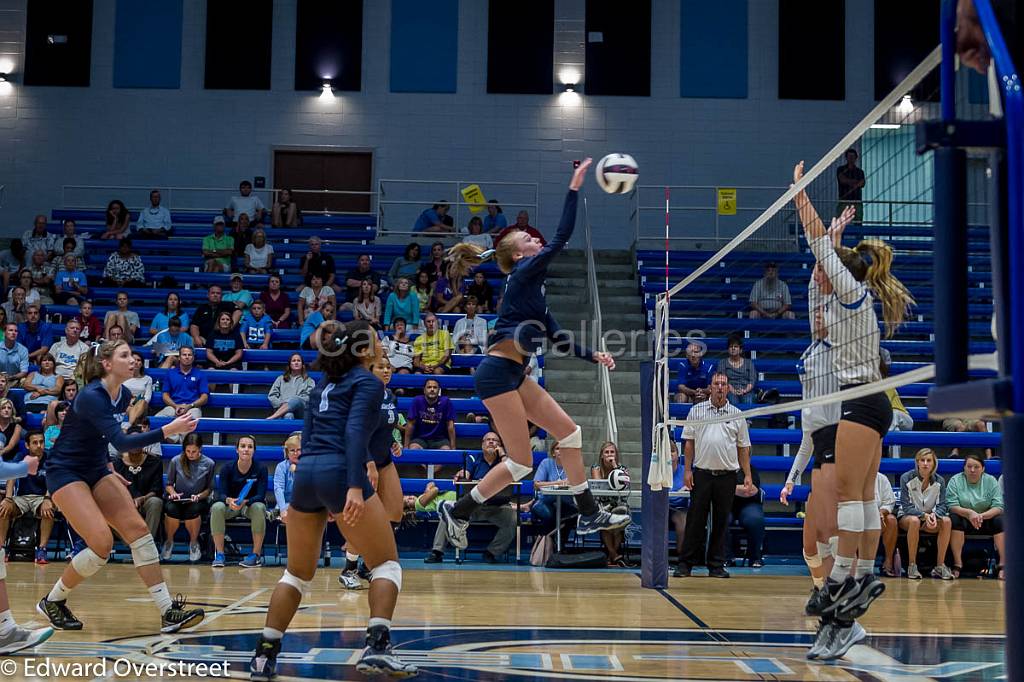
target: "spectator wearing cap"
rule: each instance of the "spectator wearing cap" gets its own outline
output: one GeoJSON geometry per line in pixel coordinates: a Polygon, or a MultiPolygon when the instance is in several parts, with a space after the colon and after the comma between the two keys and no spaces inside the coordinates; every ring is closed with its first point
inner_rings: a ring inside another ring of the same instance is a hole
{"type": "Polygon", "coordinates": [[[446,201],[442,200],[422,212],[417,219],[412,228],[412,232],[442,233],[453,232],[453,228],[444,222],[449,210],[449,205],[446,201]]]}
{"type": "Polygon", "coordinates": [[[128,238],[122,238],[119,243],[118,251],[111,254],[105,266],[103,274],[103,282],[105,286],[118,287],[140,287],[145,285],[145,270],[143,262],[140,256],[132,251],[132,241],[128,238]]]}
{"type": "Polygon", "coordinates": [[[709,395],[708,389],[716,368],[714,362],[703,360],[706,350],[701,344],[691,343],[687,346],[686,355],[686,363],[680,371],[676,396],[676,402],[685,403],[698,403],[707,399],[709,395]]]}
{"type": "Polygon", "coordinates": [[[243,314],[247,311],[253,300],[252,294],[243,287],[243,278],[241,274],[236,273],[232,274],[228,292],[223,292],[222,301],[230,304],[234,307],[233,314],[233,322],[237,325],[243,314]]]}
{"type": "Polygon", "coordinates": [[[224,216],[216,216],[213,221],[213,233],[203,238],[202,245],[205,272],[226,272],[230,270],[232,257],[234,252],[234,238],[224,232],[226,222],[224,216]]]}
{"type": "Polygon", "coordinates": [[[765,264],[764,276],[755,283],[750,293],[749,299],[750,311],[748,316],[752,319],[796,319],[791,309],[792,302],[788,285],[778,277],[778,268],[776,262],[770,261],[765,264]]]}

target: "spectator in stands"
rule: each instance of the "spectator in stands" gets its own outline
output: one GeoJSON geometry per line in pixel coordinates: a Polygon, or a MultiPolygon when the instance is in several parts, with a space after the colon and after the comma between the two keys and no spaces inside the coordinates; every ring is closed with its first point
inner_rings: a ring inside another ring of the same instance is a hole
{"type": "Polygon", "coordinates": [[[516,223],[511,226],[505,228],[500,231],[494,241],[495,249],[501,241],[512,231],[523,231],[540,241],[542,246],[546,245],[546,240],[541,232],[529,224],[529,215],[527,211],[522,210],[517,213],[516,223]]]}
{"type": "Polygon", "coordinates": [[[951,546],[953,556],[953,576],[958,579],[963,568],[962,551],[966,535],[992,535],[999,558],[996,573],[997,579],[1004,580],[1003,565],[1005,558],[1005,546],[1003,522],[1003,497],[998,482],[992,475],[985,473],[985,459],[977,453],[968,453],[965,458],[963,471],[951,477],[946,490],[946,501],[952,521],[951,546]]]}
{"type": "Polygon", "coordinates": [[[74,317],[82,326],[81,339],[90,342],[102,338],[103,334],[103,325],[101,321],[98,317],[93,315],[93,304],[91,300],[85,299],[79,306],[79,314],[74,317]]]}
{"type": "Polygon", "coordinates": [[[453,278],[454,271],[446,270],[444,274],[435,281],[433,299],[430,308],[437,313],[451,313],[459,310],[463,301],[465,286],[461,278],[453,278]]]}
{"type": "Polygon", "coordinates": [[[54,285],[56,269],[47,259],[47,253],[39,249],[32,253],[31,263],[27,269],[32,275],[32,286],[39,291],[39,302],[45,305],[54,304],[54,285]]]}
{"type": "Polygon", "coordinates": [[[7,537],[9,526],[15,519],[24,514],[31,514],[39,520],[39,533],[34,559],[35,563],[41,565],[47,564],[46,548],[52,531],[56,509],[52,501],[46,483],[44,438],[40,432],[34,431],[27,437],[28,453],[20,458],[29,457],[39,458],[38,472],[19,479],[6,481],[6,495],[0,503],[0,547],[7,537]]]}
{"type": "Polygon", "coordinates": [[[81,268],[83,264],[82,259],[85,253],[85,241],[76,231],[76,220],[68,218],[63,221],[62,228],[63,232],[61,236],[56,236],[54,248],[59,244],[63,247],[63,252],[57,253],[55,257],[60,257],[69,252],[68,245],[68,241],[71,240],[72,245],[69,251],[79,259],[79,267],[81,268]]]}
{"type": "Polygon", "coordinates": [[[301,213],[294,199],[290,189],[281,189],[278,195],[278,200],[273,203],[271,211],[271,223],[273,227],[296,227],[302,225],[301,213]]]}
{"type": "Polygon", "coordinates": [[[921,530],[937,536],[936,564],[931,574],[933,578],[951,580],[954,576],[945,563],[951,536],[952,523],[946,503],[946,482],[937,472],[937,457],[931,448],[921,448],[915,455],[915,467],[902,475],[900,479],[900,502],[898,506],[898,524],[906,533],[909,562],[907,577],[915,580],[923,578],[916,564],[921,530]]]}
{"type": "Polygon", "coordinates": [[[19,385],[22,380],[28,375],[29,355],[27,348],[18,341],[18,324],[13,321],[9,321],[4,324],[4,338],[0,345],[0,372],[7,374],[9,386],[14,387],[19,385]]]}
{"type": "MultiPolygon", "coordinates": [[[[550,446],[547,457],[539,465],[533,479],[536,500],[531,509],[531,514],[535,523],[539,525],[538,534],[547,534],[554,530],[557,515],[556,510],[557,501],[554,497],[543,494],[545,489],[551,487],[568,487],[568,479],[560,458],[560,446],[556,440],[550,446]]],[[[572,527],[565,522],[579,514],[572,497],[566,497],[562,502],[562,531],[565,536],[572,527]]]]}
{"type": "Polygon", "coordinates": [[[64,255],[63,268],[56,272],[54,283],[55,301],[60,304],[77,305],[88,293],[87,279],[85,273],[77,269],[77,258],[72,254],[64,255]]]}
{"type": "Polygon", "coordinates": [[[214,329],[220,314],[226,312],[233,317],[235,310],[234,304],[222,300],[223,294],[222,288],[215,284],[208,287],[208,302],[198,306],[192,318],[189,330],[195,347],[205,347],[207,339],[214,329]]]}
{"type": "Polygon", "coordinates": [[[224,546],[227,521],[241,516],[249,519],[254,550],[238,564],[243,568],[257,568],[263,565],[262,547],[265,535],[266,515],[266,496],[268,481],[267,469],[254,461],[255,447],[255,438],[249,434],[238,438],[236,445],[236,459],[221,469],[216,493],[217,501],[211,506],[210,526],[215,548],[212,567],[223,567],[225,563],[224,546]]]}
{"type": "Polygon", "coordinates": [[[138,237],[144,239],[165,239],[170,235],[172,228],[172,221],[170,211],[165,207],[161,205],[161,192],[155,189],[150,192],[150,205],[139,212],[135,232],[138,237]]]}
{"type": "Polygon", "coordinates": [[[180,353],[180,349],[185,346],[194,348],[193,338],[183,330],[180,319],[172,316],[168,321],[168,327],[157,335],[154,342],[154,352],[158,353],[157,362],[160,368],[168,368],[174,366],[180,353]]]}
{"type": "Polygon", "coordinates": [[[119,325],[111,325],[103,337],[107,340],[112,341],[125,340],[125,336],[124,329],[119,325]]]}
{"type": "Polygon", "coordinates": [[[412,294],[410,279],[405,276],[400,276],[395,282],[395,289],[388,295],[384,315],[384,324],[387,329],[393,329],[395,320],[400,318],[411,323],[413,327],[418,327],[420,322],[419,298],[412,294]]]}
{"type": "MultiPolygon", "coordinates": [[[[887,389],[886,394],[893,408],[893,419],[889,429],[891,431],[913,431],[914,421],[907,410],[898,394],[896,389],[887,389]]],[[[890,352],[885,348],[880,348],[880,374],[883,379],[889,376],[892,361],[890,352]]]]}
{"type": "Polygon", "coordinates": [[[118,291],[115,296],[116,308],[108,311],[104,317],[103,326],[105,331],[104,337],[109,339],[109,331],[112,326],[120,326],[125,332],[129,341],[133,341],[140,327],[140,320],[137,313],[128,309],[129,301],[128,293],[123,291],[118,291]]]}
{"type": "Polygon", "coordinates": [[[496,199],[491,199],[486,208],[487,215],[483,216],[483,226],[484,232],[491,236],[497,235],[502,230],[507,227],[507,220],[500,205],[496,199]]]}
{"type": "Polygon", "coordinates": [[[109,202],[108,206],[105,213],[105,222],[106,228],[104,232],[100,235],[100,239],[121,239],[128,235],[130,219],[130,214],[124,203],[120,199],[116,199],[109,202]]]}
{"type": "MultiPolygon", "coordinates": [[[[968,418],[947,418],[942,421],[942,427],[943,431],[960,433],[967,432],[988,433],[988,428],[986,422],[980,419],[968,418]]],[[[960,456],[961,452],[960,448],[953,448],[951,453],[953,457],[960,456]]],[[[992,451],[989,447],[984,450],[986,459],[992,458],[992,451]]]]}
{"type": "Polygon", "coordinates": [[[234,237],[225,233],[225,219],[221,216],[216,216],[213,220],[213,233],[203,238],[202,243],[202,249],[204,260],[204,272],[228,272],[231,267],[231,262],[234,252],[234,237]]]}
{"type": "Polygon", "coordinates": [[[453,232],[453,229],[446,224],[444,220],[449,210],[449,205],[446,201],[442,200],[422,212],[417,219],[412,228],[412,232],[443,233],[453,232]]]}
{"type": "Polygon", "coordinates": [[[298,298],[298,318],[300,323],[305,323],[307,317],[311,314],[320,311],[321,306],[328,302],[334,303],[336,299],[335,291],[324,283],[319,275],[314,274],[310,279],[310,285],[303,288],[300,292],[298,298]]]}
{"type": "MultiPolygon", "coordinates": [[[[209,389],[207,381],[202,371],[194,366],[195,358],[194,349],[186,346],[179,349],[179,361],[177,366],[168,369],[162,396],[164,407],[156,416],[172,418],[188,412],[198,420],[202,415],[201,408],[209,401],[209,389]]],[[[174,441],[176,437],[168,439],[174,441]]]]}
{"type": "Polygon", "coordinates": [[[229,370],[239,368],[242,362],[244,343],[238,328],[234,323],[231,313],[224,312],[219,315],[217,327],[207,338],[206,349],[207,364],[209,369],[229,370]]]}
{"type": "MultiPolygon", "coordinates": [[[[881,539],[884,551],[884,557],[881,572],[884,577],[899,577],[894,570],[894,555],[898,538],[898,524],[895,509],[898,504],[890,481],[884,473],[878,472],[876,476],[875,492],[880,516],[881,532],[881,539]]],[[[874,558],[872,556],[872,566],[874,558]]]]}
{"type": "Polygon", "coordinates": [[[778,266],[774,261],[770,261],[765,264],[763,277],[754,283],[749,296],[750,309],[749,314],[750,319],[796,319],[791,309],[792,301],[788,285],[778,277],[778,266]]]}
{"type": "Polygon", "coordinates": [[[451,355],[454,349],[449,332],[445,329],[441,328],[437,317],[432,313],[428,313],[424,318],[425,331],[416,338],[413,343],[414,356],[413,361],[416,368],[419,372],[427,374],[444,374],[451,370],[451,355]]]}
{"type": "Polygon", "coordinates": [[[431,282],[429,273],[422,269],[417,275],[416,283],[413,292],[416,296],[418,301],[421,316],[429,311],[433,296],[434,286],[431,282]]]}
{"type": "Polygon", "coordinates": [[[233,319],[233,323],[238,323],[244,313],[252,303],[253,298],[251,293],[243,287],[243,278],[241,274],[236,273],[231,276],[229,291],[222,294],[222,301],[231,304],[233,307],[232,315],[233,319]]]}
{"type": "Polygon", "coordinates": [[[471,217],[467,226],[467,235],[463,237],[462,242],[475,245],[484,250],[491,248],[492,241],[492,237],[483,231],[483,222],[479,216],[471,217]]]}
{"type": "MultiPolygon", "coordinates": [[[[58,272],[63,269],[67,269],[64,259],[69,256],[74,259],[75,269],[81,271],[85,271],[84,250],[80,253],[75,251],[81,240],[75,237],[64,237],[62,243],[62,252],[52,258],[51,262],[55,265],[58,272]]],[[[72,223],[73,230],[73,221],[69,221],[72,223]]]]}
{"type": "Polygon", "coordinates": [[[370,280],[373,295],[377,295],[383,284],[382,276],[372,268],[371,257],[367,254],[360,254],[357,260],[357,267],[349,270],[345,277],[345,285],[346,303],[338,309],[343,310],[352,310],[357,299],[362,282],[370,280]]]}
{"type": "MultiPolygon", "coordinates": [[[[510,500],[508,496],[499,493],[477,508],[470,517],[470,523],[485,523],[497,527],[495,535],[483,554],[484,562],[496,564],[514,540],[517,523],[517,511],[509,504],[510,500]]],[[[501,463],[506,457],[499,435],[493,432],[487,432],[481,442],[481,456],[469,458],[465,468],[455,474],[454,481],[480,481],[495,466],[501,463]]],[[[425,559],[425,563],[437,563],[442,562],[448,536],[445,525],[441,521],[435,534],[432,551],[425,559]]],[[[468,488],[463,494],[469,494],[468,488]]]]}
{"type": "MultiPolygon", "coordinates": [[[[300,271],[304,278],[305,286],[310,286],[314,275],[319,276],[324,285],[334,289],[336,293],[340,293],[341,289],[336,282],[336,267],[333,257],[321,251],[322,247],[322,240],[315,235],[309,239],[309,250],[300,261],[300,271]]],[[[297,289],[301,290],[302,286],[297,289]]]]}
{"type": "Polygon", "coordinates": [[[685,403],[699,403],[708,399],[711,378],[716,372],[715,364],[710,361],[703,360],[706,350],[701,344],[691,343],[687,345],[686,356],[687,362],[680,371],[676,396],[676,402],[685,403]]]}
{"type": "Polygon", "coordinates": [[[474,274],[473,281],[469,286],[466,292],[467,297],[472,295],[476,298],[478,306],[478,312],[485,314],[491,312],[492,305],[494,300],[494,293],[493,288],[486,278],[484,272],[478,270],[474,274]]]}
{"type": "Polygon", "coordinates": [[[456,444],[455,419],[456,415],[454,407],[449,398],[442,395],[439,380],[431,378],[424,383],[423,395],[413,398],[404,437],[404,449],[428,449],[455,450],[456,444]]]}
{"type": "Polygon", "coordinates": [[[411,513],[414,517],[416,512],[433,513],[437,513],[437,506],[442,502],[448,500],[455,502],[458,494],[454,491],[440,491],[434,482],[430,481],[425,485],[423,493],[420,496],[410,495],[403,496],[403,506],[406,512],[411,513]]]}
{"type": "Polygon", "coordinates": [[[29,373],[22,385],[26,392],[25,401],[25,410],[29,412],[45,412],[47,406],[59,396],[63,387],[64,379],[55,374],[56,362],[53,356],[47,353],[40,358],[39,367],[36,371],[29,373]]]}
{"type": "Polygon", "coordinates": [[[264,219],[265,207],[260,198],[252,193],[253,188],[251,181],[244,180],[239,183],[239,196],[232,196],[225,211],[226,218],[233,223],[237,221],[242,214],[247,214],[253,223],[261,224],[264,219]]]}
{"type": "Polygon", "coordinates": [[[743,484],[743,471],[738,471],[736,475],[736,489],[730,517],[730,527],[735,520],[746,533],[748,538],[746,561],[749,568],[762,568],[764,563],[762,554],[765,534],[765,521],[763,507],[763,495],[759,475],[755,467],[751,465],[752,486],[746,488],[743,484]]]}
{"type": "Polygon", "coordinates": [[[444,259],[446,251],[443,242],[434,242],[431,247],[430,260],[423,264],[420,269],[428,274],[428,281],[432,284],[445,273],[445,268],[444,259]]]}
{"type": "Polygon", "coordinates": [[[18,299],[15,302],[21,305],[11,309],[16,311],[23,315],[25,312],[24,306],[32,303],[39,304],[42,298],[42,294],[34,285],[31,271],[28,269],[23,269],[17,275],[18,286],[20,286],[24,294],[19,300],[17,297],[17,286],[12,289],[9,299],[18,299]]]}
{"type": "Polygon", "coordinates": [[[396,257],[388,273],[388,277],[391,282],[396,283],[400,278],[405,277],[411,280],[415,277],[421,266],[421,246],[416,242],[410,242],[406,247],[403,255],[396,257]]]}
{"type": "Polygon", "coordinates": [[[250,308],[241,319],[240,329],[244,348],[265,350],[269,349],[274,327],[273,322],[265,313],[265,307],[262,299],[253,301],[250,308]]]}
{"type": "Polygon", "coordinates": [[[274,247],[267,242],[265,231],[261,228],[253,232],[251,243],[247,244],[244,249],[245,271],[249,273],[268,273],[272,270],[274,261],[274,247]]]}
{"type": "Polygon", "coordinates": [[[129,407],[127,415],[129,424],[141,424],[147,420],[148,409],[152,400],[153,386],[153,379],[145,374],[145,367],[142,355],[138,352],[132,352],[133,376],[121,384],[129,390],[132,396],[132,401],[129,407]]]}
{"type": "Polygon", "coordinates": [[[50,403],[47,407],[43,420],[44,432],[47,442],[47,450],[56,437],[59,432],[59,425],[57,431],[53,433],[52,438],[50,427],[54,425],[58,425],[62,423],[62,417],[58,417],[58,411],[69,407],[77,395],[78,389],[78,384],[74,381],[64,381],[59,399],[50,403]]]}
{"type": "Polygon", "coordinates": [[[189,328],[189,314],[181,309],[181,300],[179,294],[172,291],[167,294],[165,301],[165,308],[163,312],[156,314],[150,326],[149,331],[150,335],[153,336],[169,328],[169,319],[172,317],[178,317],[181,325],[185,330],[189,328]]]}
{"type": "MultiPolygon", "coordinates": [[[[44,419],[45,431],[44,429],[45,449],[48,451],[53,447],[63,427],[67,413],[71,406],[71,402],[62,400],[56,402],[53,408],[53,419],[51,424],[44,419]]],[[[47,416],[49,416],[50,408],[47,408],[47,416]]]]}
{"type": "Polygon", "coordinates": [[[673,475],[673,481],[668,500],[669,520],[673,527],[676,537],[676,557],[681,559],[683,552],[683,545],[687,512],[689,501],[688,495],[683,496],[684,491],[689,492],[685,486],[685,467],[674,437],[671,442],[671,452],[673,475]]]}
{"type": "Polygon", "coordinates": [[[41,320],[39,304],[26,305],[26,321],[19,323],[19,339],[29,352],[30,362],[37,363],[48,353],[53,340],[53,332],[52,325],[48,322],[41,320]]]}
{"type": "Polygon", "coordinates": [[[244,262],[245,251],[247,246],[251,244],[253,235],[253,229],[249,214],[243,213],[238,216],[238,220],[231,228],[229,235],[233,238],[232,251],[232,263],[234,268],[236,264],[244,262]]]}
{"type": "Polygon", "coordinates": [[[282,524],[287,524],[288,511],[293,489],[295,470],[301,454],[301,433],[294,433],[285,440],[283,445],[284,459],[276,465],[274,473],[273,484],[274,495],[278,518],[282,524]]]}
{"type": "MultiPolygon", "coordinates": [[[[121,454],[113,463],[114,472],[128,482],[128,491],[138,511],[145,519],[148,530],[155,540],[159,532],[163,515],[163,466],[160,457],[149,455],[143,447],[121,454]]],[[[133,425],[128,429],[128,433],[142,433],[143,426],[133,425]]]]}
{"type": "Polygon", "coordinates": [[[38,250],[42,250],[48,257],[55,254],[57,248],[56,241],[56,236],[48,233],[47,226],[47,220],[45,215],[40,214],[36,216],[33,222],[33,228],[23,233],[20,244],[23,249],[20,261],[25,264],[25,257],[30,257],[38,250]]]}
{"type": "MultiPolygon", "coordinates": [[[[400,316],[392,319],[393,334],[389,337],[385,337],[383,343],[384,349],[394,372],[404,374],[410,374],[413,368],[414,349],[412,343],[407,334],[406,320],[400,316]]],[[[404,390],[399,388],[395,391],[397,395],[401,395],[404,390]]]]}
{"type": "MultiPolygon", "coordinates": [[[[18,415],[14,402],[8,397],[0,399],[0,433],[3,437],[3,441],[0,445],[0,458],[4,461],[10,461],[17,455],[21,443],[22,433],[21,419],[18,415]]],[[[6,375],[0,375],[5,377],[4,381],[6,385],[6,375]]]]}
{"type": "Polygon", "coordinates": [[[368,321],[375,329],[380,329],[381,323],[381,306],[380,299],[374,294],[374,287],[371,281],[367,279],[362,281],[359,290],[358,296],[354,303],[353,308],[354,319],[368,321]]]}
{"type": "Polygon", "coordinates": [[[453,336],[461,345],[468,336],[468,343],[475,348],[474,353],[482,353],[486,345],[488,332],[486,321],[477,315],[478,309],[477,299],[470,294],[465,300],[465,307],[466,315],[457,321],[454,327],[453,336]]]}
{"type": "MultiPolygon", "coordinates": [[[[607,441],[602,444],[597,462],[591,469],[589,478],[606,480],[612,471],[622,467],[618,446],[613,442],[607,441]]],[[[624,528],[610,531],[601,531],[600,535],[609,566],[629,567],[621,552],[625,537],[624,528]]],[[[601,505],[610,509],[614,508],[616,513],[629,513],[628,506],[622,504],[622,498],[606,496],[603,500],[598,495],[601,505]]]]}
{"type": "Polygon", "coordinates": [[[167,472],[167,483],[165,487],[164,518],[165,541],[161,555],[162,561],[169,561],[173,552],[174,536],[179,526],[184,523],[189,539],[189,560],[194,563],[201,558],[201,550],[198,540],[203,515],[207,511],[213,491],[215,462],[202,453],[202,436],[194,432],[185,435],[182,445],[182,452],[171,460],[167,472]]]}
{"type": "Polygon", "coordinates": [[[308,374],[307,368],[301,354],[295,351],[290,357],[287,365],[282,375],[276,378],[268,394],[268,399],[274,410],[266,419],[302,419],[303,415],[315,382],[308,374]]]}
{"type": "Polygon", "coordinates": [[[333,326],[336,320],[336,305],[333,300],[322,304],[320,310],[307,315],[300,331],[300,348],[307,350],[318,350],[321,333],[326,327],[333,326]]]}
{"type": "MultiPolygon", "coordinates": [[[[730,574],[724,569],[725,558],[724,543],[729,516],[737,484],[736,470],[744,471],[743,486],[749,491],[754,485],[750,470],[750,441],[746,420],[740,419],[684,427],[684,444],[685,484],[691,491],[691,499],[686,521],[683,554],[674,573],[676,577],[690,576],[691,567],[701,562],[709,510],[712,516],[711,533],[707,548],[707,562],[710,577],[728,578],[730,574]]],[[[727,400],[729,381],[726,375],[720,372],[713,375],[709,400],[692,406],[689,417],[698,420],[721,415],[741,415],[740,411],[727,400]]]]}
{"type": "Polygon", "coordinates": [[[104,268],[103,277],[104,286],[120,287],[140,287],[145,285],[145,269],[141,257],[132,251],[132,241],[128,238],[123,238],[119,243],[119,250],[110,255],[104,268]]]}
{"type": "Polygon", "coordinates": [[[292,325],[291,305],[289,295],[282,288],[282,281],[279,274],[271,274],[268,278],[268,284],[266,289],[260,293],[260,300],[265,304],[265,312],[271,319],[276,329],[289,329],[292,325]]]}
{"type": "Polygon", "coordinates": [[[51,346],[50,352],[56,360],[56,373],[66,380],[73,378],[78,359],[81,355],[89,350],[89,346],[81,340],[82,325],[77,319],[69,319],[65,326],[65,337],[51,346]]]}
{"type": "Polygon", "coordinates": [[[865,185],[865,174],[857,165],[859,154],[855,149],[851,148],[844,153],[845,163],[837,168],[838,201],[835,215],[839,216],[847,206],[853,206],[855,210],[855,216],[852,222],[858,224],[862,222],[863,216],[862,190],[865,185]]]}
{"type": "Polygon", "coordinates": [[[728,357],[721,360],[718,365],[718,372],[726,375],[729,380],[729,402],[736,406],[754,404],[754,389],[757,383],[757,371],[753,361],[743,356],[743,339],[737,335],[733,335],[728,338],[728,357]]]}

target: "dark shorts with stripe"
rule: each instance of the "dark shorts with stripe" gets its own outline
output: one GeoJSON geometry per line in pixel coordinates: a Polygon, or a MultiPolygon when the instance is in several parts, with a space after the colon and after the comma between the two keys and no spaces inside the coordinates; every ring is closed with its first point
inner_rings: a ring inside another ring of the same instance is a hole
{"type": "MultiPolygon", "coordinates": [[[[347,465],[347,461],[339,455],[302,455],[296,468],[290,507],[304,513],[315,513],[325,509],[337,515],[344,508],[349,487],[347,465]]],[[[363,497],[366,501],[376,493],[367,479],[363,487],[363,497]]]]}
{"type": "Polygon", "coordinates": [[[839,425],[833,424],[814,431],[811,435],[813,446],[813,469],[820,469],[824,464],[835,464],[835,447],[837,427],[839,425]]]}
{"type": "Polygon", "coordinates": [[[488,355],[480,362],[474,374],[474,382],[476,394],[483,400],[507,393],[516,391],[526,378],[525,370],[527,365],[502,357],[488,355]]]}

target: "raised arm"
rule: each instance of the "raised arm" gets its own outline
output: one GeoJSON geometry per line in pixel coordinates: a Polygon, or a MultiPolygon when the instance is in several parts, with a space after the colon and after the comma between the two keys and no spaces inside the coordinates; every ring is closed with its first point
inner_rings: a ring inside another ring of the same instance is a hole
{"type": "MultiPolygon", "coordinates": [[[[808,242],[826,234],[826,229],[819,215],[810,200],[805,190],[801,190],[794,199],[798,214],[805,231],[808,242]]],[[[793,174],[793,182],[797,183],[802,179],[804,172],[804,162],[802,161],[795,166],[793,174]]]]}
{"type": "Polygon", "coordinates": [[[592,159],[588,157],[575,169],[569,185],[569,189],[563,207],[563,213],[554,237],[543,247],[539,253],[531,258],[524,260],[523,265],[529,272],[540,272],[546,269],[552,258],[560,252],[567,244],[573,233],[575,226],[578,201],[578,191],[583,185],[586,173],[592,163],[592,159]]]}

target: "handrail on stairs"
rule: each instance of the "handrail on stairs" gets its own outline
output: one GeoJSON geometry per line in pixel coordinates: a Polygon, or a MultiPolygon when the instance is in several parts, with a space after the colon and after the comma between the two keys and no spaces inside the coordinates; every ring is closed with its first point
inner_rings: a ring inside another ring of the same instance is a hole
{"type": "MultiPolygon", "coordinates": [[[[597,350],[601,352],[608,352],[604,336],[600,300],[592,239],[592,233],[589,218],[587,199],[583,198],[587,267],[588,297],[592,307],[592,325],[597,341],[597,350]]],[[[601,399],[601,403],[604,408],[606,420],[606,440],[618,444],[618,429],[610,377],[608,369],[602,365],[598,365],[598,380],[601,399]]]]}

